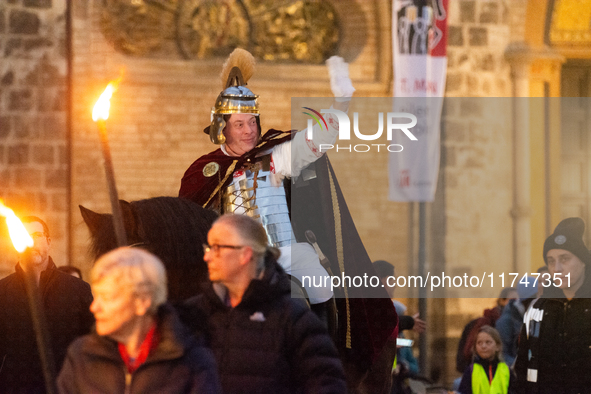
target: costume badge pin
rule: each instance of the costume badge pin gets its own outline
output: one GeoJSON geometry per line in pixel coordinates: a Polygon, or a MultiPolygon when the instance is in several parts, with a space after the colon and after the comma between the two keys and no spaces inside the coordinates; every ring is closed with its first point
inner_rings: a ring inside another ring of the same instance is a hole
{"type": "Polygon", "coordinates": [[[566,240],[566,236],[562,235],[559,235],[555,237],[555,240],[554,240],[557,245],[561,245],[565,243],[567,239],[566,240]]]}
{"type": "Polygon", "coordinates": [[[248,318],[252,321],[255,321],[262,322],[266,321],[266,319],[263,313],[261,312],[255,312],[248,318]]]}
{"type": "Polygon", "coordinates": [[[209,162],[211,163],[206,164],[204,168],[203,169],[203,175],[206,177],[210,177],[214,175],[218,172],[220,167],[218,163],[214,162],[209,162]]]}

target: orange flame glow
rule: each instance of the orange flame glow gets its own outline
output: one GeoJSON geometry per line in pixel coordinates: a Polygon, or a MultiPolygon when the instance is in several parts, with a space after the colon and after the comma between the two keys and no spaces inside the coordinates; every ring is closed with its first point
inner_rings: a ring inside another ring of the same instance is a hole
{"type": "Polygon", "coordinates": [[[103,120],[107,120],[109,116],[110,102],[112,95],[115,90],[114,84],[110,82],[104,91],[99,98],[93,109],[92,115],[93,121],[103,120]]]}
{"type": "Polygon", "coordinates": [[[99,120],[107,120],[109,116],[110,102],[113,93],[117,90],[118,86],[121,81],[123,77],[124,70],[123,67],[120,71],[120,75],[119,78],[109,83],[97,101],[93,109],[92,115],[93,121],[97,122],[99,120]]]}
{"type": "Polygon", "coordinates": [[[0,198],[0,215],[5,217],[11,239],[14,246],[16,250],[20,253],[24,252],[27,247],[31,247],[34,245],[34,241],[28,233],[20,219],[16,216],[12,210],[4,205],[2,200],[0,198]]]}

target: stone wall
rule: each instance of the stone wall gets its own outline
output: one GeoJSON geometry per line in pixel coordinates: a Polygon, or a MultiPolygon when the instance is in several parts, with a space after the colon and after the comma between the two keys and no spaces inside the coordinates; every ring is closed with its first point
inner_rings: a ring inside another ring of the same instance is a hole
{"type": "MultiPolygon", "coordinates": [[[[66,120],[67,106],[66,86],[67,62],[65,54],[65,1],[47,0],[9,0],[0,4],[0,198],[19,215],[35,215],[45,219],[50,228],[53,250],[52,254],[57,265],[67,264],[68,214],[68,160],[66,120]]],[[[17,258],[7,237],[3,219],[0,237],[0,277],[11,272],[17,258]]]]}
{"type": "Polygon", "coordinates": [[[446,97],[507,97],[511,95],[511,87],[509,75],[509,66],[504,57],[504,52],[511,39],[514,10],[507,2],[499,0],[486,1],[462,0],[449,2],[448,41],[448,70],[446,88],[446,97]]]}
{"type": "MultiPolygon", "coordinates": [[[[434,264],[443,259],[446,274],[461,275],[470,274],[512,272],[512,221],[511,217],[513,174],[512,150],[511,91],[510,67],[504,57],[506,46],[524,31],[516,25],[525,23],[515,15],[523,15],[524,2],[462,0],[449,2],[448,67],[445,104],[443,113],[441,182],[440,211],[432,214],[445,217],[436,221],[445,223],[443,248],[433,254],[434,264]]],[[[443,334],[447,339],[443,352],[447,355],[431,369],[441,369],[445,381],[450,382],[459,375],[455,370],[455,358],[458,339],[465,324],[473,318],[481,315],[484,309],[494,306],[494,298],[455,298],[459,293],[450,290],[444,312],[433,309],[433,318],[446,320],[444,329],[436,333],[434,341],[443,334]]],[[[478,297],[491,297],[490,287],[488,293],[482,292],[478,297]]]]}

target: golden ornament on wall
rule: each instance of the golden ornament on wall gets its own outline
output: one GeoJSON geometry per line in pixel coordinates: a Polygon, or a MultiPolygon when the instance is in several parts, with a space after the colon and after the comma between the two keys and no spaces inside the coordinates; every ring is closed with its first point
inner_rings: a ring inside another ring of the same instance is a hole
{"type": "Polygon", "coordinates": [[[101,27],[106,38],[120,51],[130,55],[169,58],[172,54],[187,59],[201,59],[213,57],[225,57],[236,47],[244,48],[252,52],[254,56],[267,61],[321,63],[336,52],[339,41],[339,28],[337,15],[331,3],[325,0],[132,0],[102,0],[101,27]]]}
{"type": "Polygon", "coordinates": [[[549,38],[551,43],[561,45],[587,45],[591,44],[591,0],[579,0],[575,1],[569,0],[555,0],[553,4],[551,25],[550,23],[549,38]]]}

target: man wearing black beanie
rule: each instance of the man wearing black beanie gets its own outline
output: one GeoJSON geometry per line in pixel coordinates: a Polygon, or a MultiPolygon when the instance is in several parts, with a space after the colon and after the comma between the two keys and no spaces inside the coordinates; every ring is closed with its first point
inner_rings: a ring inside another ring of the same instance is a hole
{"type": "Polygon", "coordinates": [[[585,245],[583,239],[585,224],[581,218],[567,218],[560,222],[544,243],[543,256],[550,275],[538,278],[544,287],[543,298],[537,299],[524,316],[515,368],[519,385],[517,393],[550,393],[554,394],[569,393],[591,393],[591,272],[587,268],[591,262],[591,254],[585,245]]]}
{"type": "Polygon", "coordinates": [[[551,236],[547,238],[544,244],[544,258],[547,266],[552,277],[562,277],[562,283],[556,280],[556,286],[563,290],[565,296],[570,299],[574,297],[576,292],[581,286],[585,278],[585,268],[591,261],[591,255],[584,243],[582,238],[583,236],[585,225],[581,218],[568,218],[559,223],[554,232],[551,236]]]}

